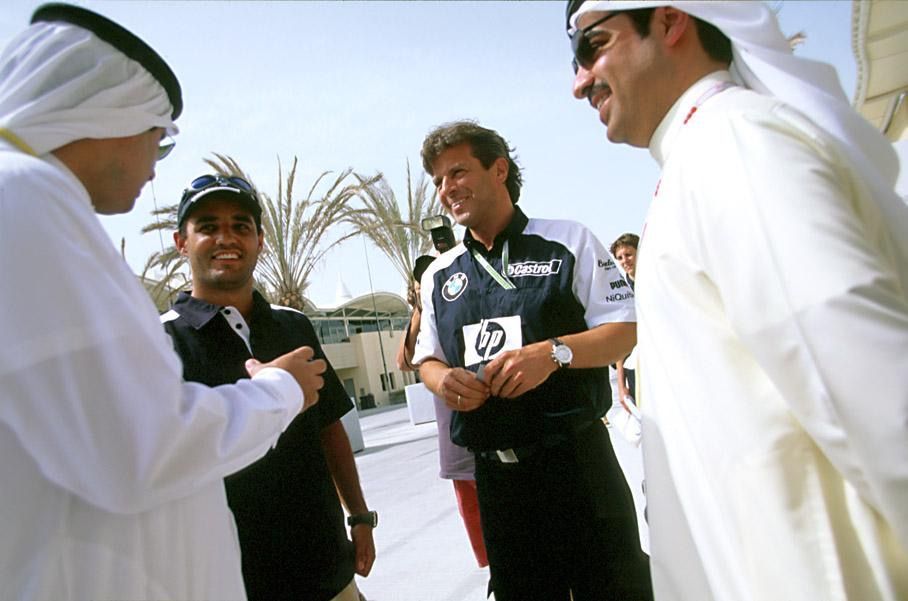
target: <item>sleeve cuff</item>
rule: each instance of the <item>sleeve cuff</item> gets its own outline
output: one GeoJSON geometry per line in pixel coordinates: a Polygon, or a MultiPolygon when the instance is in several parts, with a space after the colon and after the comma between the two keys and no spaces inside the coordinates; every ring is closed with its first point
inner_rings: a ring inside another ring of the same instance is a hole
{"type": "Polygon", "coordinates": [[[303,408],[304,395],[303,391],[294,377],[286,370],[274,367],[267,367],[262,369],[253,376],[252,380],[258,383],[265,384],[273,393],[287,404],[290,411],[290,415],[295,416],[303,408]]]}

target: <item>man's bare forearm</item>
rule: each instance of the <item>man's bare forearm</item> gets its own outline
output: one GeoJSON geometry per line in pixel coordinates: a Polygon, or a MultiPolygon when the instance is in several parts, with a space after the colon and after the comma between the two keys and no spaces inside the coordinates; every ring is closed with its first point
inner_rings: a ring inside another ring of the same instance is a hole
{"type": "Polygon", "coordinates": [[[350,514],[360,514],[368,510],[362,491],[352,450],[346,432],[340,419],[324,427],[321,433],[321,440],[328,466],[342,502],[344,506],[350,514]]]}
{"type": "Polygon", "coordinates": [[[572,368],[590,368],[607,366],[625,358],[632,350],[636,344],[636,323],[632,322],[602,324],[584,332],[558,337],[562,342],[571,348],[573,353],[572,368]]]}

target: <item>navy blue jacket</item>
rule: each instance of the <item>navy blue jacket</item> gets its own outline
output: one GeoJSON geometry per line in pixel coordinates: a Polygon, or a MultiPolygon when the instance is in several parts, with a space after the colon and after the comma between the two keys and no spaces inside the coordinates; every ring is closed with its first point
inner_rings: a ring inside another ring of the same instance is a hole
{"type": "MultiPolygon", "coordinates": [[[[518,207],[513,218],[488,251],[467,232],[462,244],[435,259],[421,281],[423,312],[414,363],[433,357],[451,366],[474,370],[504,351],[588,329],[608,322],[636,322],[632,293],[607,251],[585,226],[569,221],[528,219],[518,207]],[[472,255],[480,252],[497,272],[502,272],[505,244],[509,255],[507,274],[517,289],[505,290],[472,255]]],[[[453,442],[476,450],[504,449],[562,440],[576,429],[602,416],[612,402],[606,367],[591,369],[568,369],[555,371],[542,385],[513,400],[492,397],[475,412],[455,412],[451,430],[453,442]]]]}

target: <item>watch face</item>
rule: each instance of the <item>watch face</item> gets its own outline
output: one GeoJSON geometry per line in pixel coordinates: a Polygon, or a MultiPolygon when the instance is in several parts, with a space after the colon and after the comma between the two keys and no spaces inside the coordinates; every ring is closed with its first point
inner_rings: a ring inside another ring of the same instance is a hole
{"type": "Polygon", "coordinates": [[[555,358],[559,363],[564,364],[569,364],[572,360],[573,355],[571,349],[565,345],[558,345],[554,347],[553,352],[555,358]]]}

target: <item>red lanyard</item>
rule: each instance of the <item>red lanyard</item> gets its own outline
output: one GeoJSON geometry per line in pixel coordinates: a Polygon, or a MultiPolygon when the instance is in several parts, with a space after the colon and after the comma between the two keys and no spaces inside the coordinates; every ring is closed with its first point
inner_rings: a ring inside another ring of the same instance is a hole
{"type": "Polygon", "coordinates": [[[713,96],[722,92],[736,85],[734,82],[726,81],[718,82],[705,91],[696,101],[689,111],[682,124],[685,126],[694,115],[700,106],[713,96]]]}
{"type": "MultiPolygon", "coordinates": [[[[708,100],[714,96],[728,89],[737,85],[733,82],[729,81],[723,81],[716,83],[706,90],[695,102],[688,112],[683,121],[682,126],[687,124],[692,118],[701,106],[708,100]]],[[[654,193],[654,198],[658,196],[659,190],[661,183],[661,176],[656,185],[654,193]]],[[[645,232],[645,224],[644,229],[645,232]]]]}
{"type": "MultiPolygon", "coordinates": [[[[692,118],[701,106],[708,100],[714,96],[728,89],[737,85],[733,82],[729,81],[722,81],[714,84],[707,89],[695,102],[688,112],[683,121],[682,126],[687,124],[692,118]]],[[[656,185],[653,196],[654,200],[658,197],[659,190],[661,185],[661,176],[656,185]]],[[[639,244],[641,244],[646,231],[646,222],[641,232],[641,239],[639,244]]]]}

